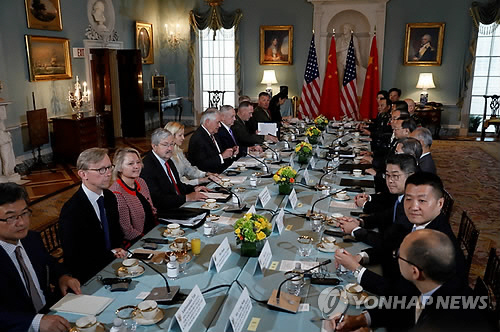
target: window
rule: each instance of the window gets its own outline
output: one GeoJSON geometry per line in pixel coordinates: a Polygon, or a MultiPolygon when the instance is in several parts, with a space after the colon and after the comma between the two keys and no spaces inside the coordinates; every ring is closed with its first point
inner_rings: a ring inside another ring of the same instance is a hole
{"type": "Polygon", "coordinates": [[[236,88],[235,61],[235,41],[234,28],[229,29],[223,29],[216,31],[215,41],[213,37],[213,30],[207,29],[200,31],[200,38],[199,43],[200,47],[199,52],[201,60],[200,75],[202,106],[202,111],[209,107],[209,96],[208,91],[217,90],[225,91],[224,98],[224,104],[235,105],[236,98],[235,93],[236,88]]]}
{"type": "MultiPolygon", "coordinates": [[[[472,92],[470,111],[470,115],[480,115],[482,117],[484,110],[484,100],[483,95],[491,95],[500,93],[500,26],[492,34],[484,34],[478,33],[474,71],[473,75],[472,92]]],[[[494,132],[495,128],[494,126],[490,126],[487,130],[487,132],[494,132]]],[[[479,130],[482,129],[480,125],[479,130]]]]}

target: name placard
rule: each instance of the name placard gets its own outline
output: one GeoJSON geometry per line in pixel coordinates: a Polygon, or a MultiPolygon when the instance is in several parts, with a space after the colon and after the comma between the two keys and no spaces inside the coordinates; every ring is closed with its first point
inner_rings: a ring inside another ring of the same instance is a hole
{"type": "Polygon", "coordinates": [[[220,272],[222,268],[228,259],[231,254],[231,250],[228,239],[226,236],[219,246],[213,254],[210,261],[208,270],[210,271],[211,270],[214,265],[215,267],[217,272],[220,272]]]}
{"type": "Polygon", "coordinates": [[[310,162],[309,160],[309,165],[310,169],[314,169],[316,165],[316,161],[314,157],[311,157],[310,162]]]}
{"type": "Polygon", "coordinates": [[[268,267],[270,262],[272,258],[272,253],[271,248],[268,241],[266,239],[266,241],[260,255],[259,254],[258,260],[258,264],[260,267],[261,271],[262,271],[268,267]]]}
{"type": "Polygon", "coordinates": [[[281,234],[284,228],[284,208],[281,208],[279,212],[275,218],[273,225],[273,232],[276,228],[277,229],[279,234],[281,234]]]}
{"type": "Polygon", "coordinates": [[[295,210],[298,201],[297,194],[295,190],[295,188],[293,188],[289,196],[288,197],[288,204],[291,209],[295,210]]]}
{"type": "Polygon", "coordinates": [[[241,332],[246,321],[252,309],[252,304],[247,288],[245,287],[229,317],[230,324],[232,328],[232,331],[237,332],[241,332]]]}
{"type": "Polygon", "coordinates": [[[310,177],[309,173],[307,169],[305,169],[303,175],[303,182],[305,182],[304,184],[308,185],[310,181],[310,177]]]}
{"type": "Polygon", "coordinates": [[[247,213],[254,214],[256,213],[256,210],[255,205],[252,205],[250,209],[249,209],[247,213]]]}
{"type": "Polygon", "coordinates": [[[198,317],[205,306],[206,302],[197,284],[195,286],[182,304],[179,308],[175,314],[175,319],[177,323],[183,332],[188,332],[195,322],[198,317]]]}
{"type": "Polygon", "coordinates": [[[262,208],[266,206],[266,205],[271,199],[271,195],[267,187],[267,186],[259,193],[257,202],[259,205],[259,201],[262,208]]]}

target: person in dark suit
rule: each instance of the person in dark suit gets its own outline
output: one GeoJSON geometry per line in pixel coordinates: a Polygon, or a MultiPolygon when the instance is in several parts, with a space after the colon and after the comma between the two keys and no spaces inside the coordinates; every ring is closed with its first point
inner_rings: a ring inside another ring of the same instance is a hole
{"type": "Polygon", "coordinates": [[[226,168],[230,166],[234,159],[238,155],[239,151],[238,145],[231,148],[222,149],[219,143],[214,136],[220,128],[220,114],[217,109],[209,108],[202,115],[200,120],[201,124],[193,134],[189,142],[189,147],[187,157],[191,164],[198,167],[201,171],[216,173],[222,173],[226,168]]]}
{"type": "Polygon", "coordinates": [[[239,105],[235,121],[231,128],[236,139],[239,144],[240,148],[245,147],[250,147],[262,144],[265,140],[268,141],[276,142],[278,141],[276,137],[268,135],[259,135],[254,132],[249,131],[245,124],[253,115],[253,107],[251,103],[247,101],[243,101],[239,105]]]}
{"type": "Polygon", "coordinates": [[[416,139],[411,137],[406,137],[408,138],[401,139],[397,141],[395,152],[397,154],[407,154],[411,155],[418,161],[419,161],[422,154],[422,146],[420,142],[416,139]]]}
{"type": "Polygon", "coordinates": [[[258,123],[261,122],[266,123],[273,122],[271,113],[269,109],[270,99],[271,99],[270,95],[266,92],[259,93],[257,108],[254,109],[253,116],[245,123],[250,133],[256,133],[258,128],[258,123]]]}
{"type": "Polygon", "coordinates": [[[47,307],[53,304],[57,299],[55,294],[51,292],[50,284],[57,285],[61,295],[65,295],[69,289],[77,294],[81,294],[79,281],[69,276],[61,264],[57,263],[53,257],[46,250],[39,234],[29,230],[31,211],[28,207],[28,195],[22,187],[14,183],[0,183],[0,262],[2,269],[0,276],[0,331],[23,331],[60,332],[69,330],[70,324],[65,318],[55,315],[43,315],[47,307]]]}
{"type": "Polygon", "coordinates": [[[202,191],[208,189],[203,186],[194,186],[181,183],[178,173],[172,160],[170,160],[175,145],[173,136],[167,129],[159,128],[152,133],[151,138],[152,150],[146,154],[143,160],[144,166],[140,175],[147,183],[154,205],[158,212],[159,218],[163,215],[170,209],[179,207],[187,201],[202,201],[207,198],[202,191]]]}
{"type": "Polygon", "coordinates": [[[388,330],[409,331],[485,331],[490,330],[483,317],[483,310],[487,308],[487,302],[473,296],[471,289],[465,284],[456,278],[456,248],[450,238],[444,233],[429,229],[423,229],[408,234],[402,242],[399,251],[395,256],[402,276],[418,290],[414,296],[406,298],[399,297],[399,303],[393,305],[389,308],[374,308],[355,316],[346,316],[344,320],[337,325],[339,317],[334,317],[330,322],[330,327],[339,331],[350,331],[369,326],[373,328],[385,326],[388,330]],[[476,305],[470,305],[470,300],[475,301],[476,305]]]}
{"type": "Polygon", "coordinates": [[[236,120],[236,113],[233,107],[228,105],[223,105],[220,110],[221,120],[221,126],[216,134],[214,135],[219,143],[222,150],[229,149],[227,148],[235,149],[236,146],[238,153],[236,159],[246,155],[248,151],[262,152],[262,148],[259,146],[252,146],[248,147],[244,146],[240,146],[236,137],[231,128],[234,124],[236,120]]]}
{"type": "Polygon", "coordinates": [[[419,127],[414,130],[409,136],[418,139],[422,146],[422,154],[419,160],[419,167],[421,171],[437,174],[437,170],[434,162],[432,157],[430,149],[433,141],[431,132],[428,128],[419,127]]]}
{"type": "Polygon", "coordinates": [[[427,34],[424,34],[421,38],[420,46],[419,48],[415,53],[411,60],[414,61],[436,61],[436,55],[437,53],[435,48],[431,45],[432,39],[431,35],[427,34]]]}
{"type": "Polygon", "coordinates": [[[435,174],[423,172],[418,172],[407,178],[404,201],[404,210],[407,217],[413,226],[410,230],[400,224],[394,224],[384,232],[384,238],[379,246],[369,249],[355,257],[346,252],[336,252],[336,262],[353,271],[361,285],[375,294],[386,295],[394,291],[397,284],[403,285],[402,289],[395,289],[399,292],[406,292],[411,294],[415,287],[409,287],[400,282],[400,276],[397,270],[397,262],[393,259],[392,254],[399,246],[407,234],[420,229],[432,229],[444,233],[453,244],[457,252],[455,256],[455,276],[465,284],[467,279],[464,256],[449,223],[441,212],[444,201],[444,189],[440,178],[435,174]],[[368,263],[382,263],[384,278],[360,265],[368,263]]]}
{"type": "Polygon", "coordinates": [[[98,148],[91,148],[80,153],[77,162],[78,174],[82,180],[82,185],[78,190],[64,205],[61,211],[59,220],[60,224],[60,230],[64,259],[64,263],[71,274],[82,282],[85,282],[116,258],[124,258],[128,254],[122,248],[123,235],[120,227],[117,201],[115,195],[109,190],[111,175],[113,167],[106,149],[98,148]]]}

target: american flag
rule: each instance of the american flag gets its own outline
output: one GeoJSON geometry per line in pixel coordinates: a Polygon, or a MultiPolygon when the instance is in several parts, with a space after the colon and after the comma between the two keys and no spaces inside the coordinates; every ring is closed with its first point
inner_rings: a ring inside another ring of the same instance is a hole
{"type": "Polygon", "coordinates": [[[351,118],[358,119],[359,117],[359,113],[357,97],[356,86],[356,57],[354,48],[353,43],[353,36],[351,35],[346,61],[346,65],[344,73],[343,81],[343,85],[341,91],[341,108],[344,114],[345,115],[351,118]]]}
{"type": "Polygon", "coordinates": [[[304,77],[304,81],[301,95],[301,99],[299,107],[299,118],[304,118],[306,117],[313,118],[317,117],[319,113],[320,97],[320,91],[319,72],[316,52],[314,40],[314,34],[313,34],[310,46],[306,68],[304,77]]]}

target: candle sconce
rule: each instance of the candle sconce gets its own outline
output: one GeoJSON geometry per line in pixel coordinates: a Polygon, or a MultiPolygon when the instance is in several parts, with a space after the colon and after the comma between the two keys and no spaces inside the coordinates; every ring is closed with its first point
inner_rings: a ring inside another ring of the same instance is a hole
{"type": "Polygon", "coordinates": [[[79,77],[76,75],[76,80],[74,86],[74,91],[69,91],[69,95],[68,100],[70,102],[73,112],[76,116],[77,120],[83,118],[82,108],[87,105],[90,99],[90,92],[87,88],[87,83],[85,82],[81,85],[79,81],[79,77]],[[83,90],[82,88],[83,85],[83,90]]]}

